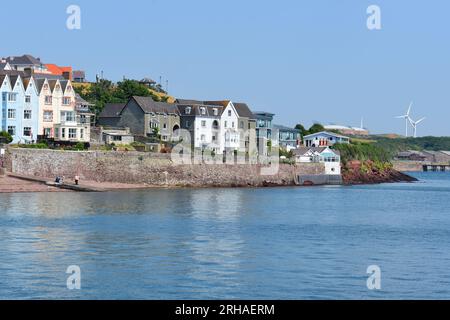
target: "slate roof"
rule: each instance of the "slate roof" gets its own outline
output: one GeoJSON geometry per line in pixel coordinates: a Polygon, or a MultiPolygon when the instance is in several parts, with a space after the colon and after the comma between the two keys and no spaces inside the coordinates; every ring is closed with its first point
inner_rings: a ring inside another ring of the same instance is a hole
{"type": "Polygon", "coordinates": [[[38,59],[28,54],[26,54],[22,56],[9,57],[4,59],[9,63],[15,65],[42,65],[42,62],[38,59]]]}
{"type": "Polygon", "coordinates": [[[169,114],[179,114],[179,111],[177,105],[163,102],[156,102],[150,97],[144,97],[134,96],[132,97],[145,113],[157,113],[162,114],[160,113],[169,114]]]}
{"type": "Polygon", "coordinates": [[[15,84],[16,84],[17,80],[19,77],[18,75],[12,75],[8,78],[10,79],[11,88],[14,88],[15,84]]]}
{"type": "Polygon", "coordinates": [[[53,92],[53,91],[56,85],[57,81],[58,80],[48,80],[49,85],[52,92],[53,92]]]}
{"type": "Polygon", "coordinates": [[[45,79],[35,79],[35,80],[36,85],[39,95],[45,82],[45,79]]]}
{"type": "Polygon", "coordinates": [[[115,118],[119,117],[120,114],[124,108],[126,104],[127,103],[107,103],[99,116],[101,118],[115,118]]]}
{"type": "Polygon", "coordinates": [[[198,116],[209,117],[207,116],[214,117],[219,117],[222,115],[224,108],[221,106],[212,105],[196,104],[188,104],[184,105],[178,104],[178,109],[181,115],[184,116],[198,116]],[[186,111],[187,108],[191,108],[191,112],[187,115],[186,111]],[[201,109],[201,108],[205,108],[205,114],[202,114],[201,109]],[[214,110],[217,110],[217,116],[215,113],[214,115],[214,110]]]}
{"type": "Polygon", "coordinates": [[[246,103],[233,103],[234,106],[239,116],[242,117],[252,119],[256,119],[255,115],[252,113],[250,109],[246,103]]]}

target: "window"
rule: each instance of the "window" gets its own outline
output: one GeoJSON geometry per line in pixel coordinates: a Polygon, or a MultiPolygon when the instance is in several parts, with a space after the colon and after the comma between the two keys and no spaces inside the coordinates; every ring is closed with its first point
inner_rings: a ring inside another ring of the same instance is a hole
{"type": "Polygon", "coordinates": [[[232,122],[232,128],[236,127],[235,126],[235,122],[232,122]]]}
{"type": "MultiPolygon", "coordinates": [[[[80,139],[84,139],[84,129],[80,129],[80,139]]],[[[121,139],[121,136],[120,137],[121,139]]]]}
{"type": "Polygon", "coordinates": [[[200,108],[201,112],[202,115],[206,115],[206,108],[202,107],[200,108]]]}
{"type": "Polygon", "coordinates": [[[51,128],[44,128],[44,136],[49,137],[51,136],[51,128]]]}
{"type": "Polygon", "coordinates": [[[150,127],[151,129],[158,128],[158,123],[155,121],[150,121],[150,127]]]}
{"type": "Polygon", "coordinates": [[[63,97],[62,104],[65,105],[70,105],[71,103],[71,98],[69,97],[63,97]]]}
{"type": "Polygon", "coordinates": [[[71,111],[62,111],[61,114],[61,120],[67,122],[75,122],[75,113],[71,111]]]}
{"type": "Polygon", "coordinates": [[[202,119],[201,124],[202,127],[206,127],[206,122],[207,121],[203,120],[202,119]]]}
{"type": "Polygon", "coordinates": [[[73,128],[69,128],[68,131],[68,135],[69,139],[76,139],[77,135],[77,129],[73,128]]]}
{"type": "Polygon", "coordinates": [[[230,109],[228,112],[228,116],[231,117],[232,113],[232,111],[230,109]]]}
{"type": "Polygon", "coordinates": [[[16,102],[17,100],[17,93],[10,92],[9,94],[8,92],[8,102],[16,102]]]}
{"type": "Polygon", "coordinates": [[[32,110],[24,110],[24,118],[25,120],[29,120],[32,119],[32,110]]]}
{"type": "Polygon", "coordinates": [[[185,123],[185,127],[188,128],[190,127],[190,121],[186,121],[185,123]]]}
{"type": "Polygon", "coordinates": [[[122,141],[122,136],[113,136],[112,139],[114,141],[122,141]]]}
{"type": "Polygon", "coordinates": [[[201,135],[201,141],[205,141],[206,140],[206,136],[205,135],[201,135]]]}
{"type": "Polygon", "coordinates": [[[185,112],[185,114],[191,114],[191,107],[186,107],[185,112]]]}
{"type": "Polygon", "coordinates": [[[225,121],[224,124],[224,128],[227,128],[227,121],[225,121]]]}
{"type": "Polygon", "coordinates": [[[31,101],[31,96],[30,95],[26,95],[25,98],[25,103],[30,103],[31,101]]]}
{"type": "Polygon", "coordinates": [[[23,130],[23,136],[28,137],[30,137],[32,135],[31,130],[32,132],[32,128],[30,127],[24,127],[23,130]]]}
{"type": "Polygon", "coordinates": [[[8,132],[11,136],[15,136],[16,134],[16,127],[14,126],[8,126],[8,132]]]}
{"type": "Polygon", "coordinates": [[[167,129],[167,124],[165,122],[163,125],[163,129],[167,129]]]}
{"type": "Polygon", "coordinates": [[[163,135],[162,138],[163,141],[167,141],[168,139],[169,138],[165,135],[163,135]]]}
{"type": "Polygon", "coordinates": [[[52,103],[52,96],[45,96],[45,104],[47,105],[51,105],[52,103]]]}
{"type": "Polygon", "coordinates": [[[43,121],[46,122],[52,122],[53,120],[53,112],[51,111],[44,111],[43,116],[43,121]]]}
{"type": "Polygon", "coordinates": [[[239,124],[240,129],[244,129],[244,122],[242,121],[240,121],[240,126],[239,124]]]}
{"type": "Polygon", "coordinates": [[[14,120],[15,118],[16,120],[16,110],[14,109],[8,109],[8,119],[14,120]]]}
{"type": "Polygon", "coordinates": [[[216,108],[214,108],[213,111],[214,116],[217,116],[218,114],[218,109],[216,108]]]}
{"type": "Polygon", "coordinates": [[[61,138],[65,138],[65,128],[61,128],[61,138]]]}

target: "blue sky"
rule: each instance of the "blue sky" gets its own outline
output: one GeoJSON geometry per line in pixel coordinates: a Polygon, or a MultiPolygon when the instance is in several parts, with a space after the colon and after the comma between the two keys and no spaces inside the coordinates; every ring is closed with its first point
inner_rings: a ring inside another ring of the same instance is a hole
{"type": "Polygon", "coordinates": [[[299,122],[309,125],[315,122],[359,125],[361,116],[365,117],[365,126],[375,133],[404,133],[404,122],[393,118],[405,112],[410,102],[414,100],[413,117],[427,116],[427,120],[419,128],[419,135],[450,135],[450,21],[450,0],[415,1],[411,0],[308,0],[251,1],[235,0],[195,0],[61,1],[40,0],[27,3],[22,10],[12,1],[2,1],[0,22],[3,40],[0,49],[0,56],[19,55],[29,52],[47,62],[86,70],[90,80],[95,79],[95,74],[103,70],[106,78],[119,81],[123,76],[130,78],[148,77],[169,79],[169,92],[176,97],[203,99],[229,99],[247,102],[253,109],[275,112],[277,124],[294,125],[299,122]],[[382,30],[371,31],[366,28],[366,8],[374,3],[381,8],[382,30]],[[66,25],[66,9],[72,3],[81,7],[81,30],[67,30],[66,25]]]}

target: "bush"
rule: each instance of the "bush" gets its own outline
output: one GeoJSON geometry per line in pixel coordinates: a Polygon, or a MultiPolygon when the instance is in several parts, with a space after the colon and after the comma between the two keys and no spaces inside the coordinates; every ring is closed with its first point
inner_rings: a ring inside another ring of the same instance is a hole
{"type": "Polygon", "coordinates": [[[44,143],[40,143],[36,144],[23,144],[17,145],[18,148],[31,149],[48,149],[48,145],[44,143]]]}
{"type": "Polygon", "coordinates": [[[389,163],[392,158],[391,154],[385,150],[385,149],[373,144],[355,142],[351,144],[337,144],[333,146],[333,149],[340,151],[341,155],[341,159],[344,164],[350,161],[354,160],[358,160],[362,162],[369,160],[376,162],[389,163]]]}
{"type": "Polygon", "coordinates": [[[85,143],[81,142],[78,142],[74,147],[75,150],[82,151],[86,149],[85,143]]]}
{"type": "Polygon", "coordinates": [[[1,131],[0,134],[0,142],[2,142],[2,141],[7,144],[11,143],[13,141],[13,137],[7,132],[5,131],[1,131]]]}

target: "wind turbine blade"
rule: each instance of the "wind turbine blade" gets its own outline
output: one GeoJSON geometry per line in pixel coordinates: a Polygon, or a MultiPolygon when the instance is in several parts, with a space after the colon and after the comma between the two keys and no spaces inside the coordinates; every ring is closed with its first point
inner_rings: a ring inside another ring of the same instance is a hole
{"type": "Polygon", "coordinates": [[[410,114],[413,103],[412,101],[410,104],[406,115],[409,116],[410,114]]]}
{"type": "Polygon", "coordinates": [[[425,120],[427,119],[425,117],[421,119],[414,123],[416,124],[416,125],[424,121],[425,120]]]}

